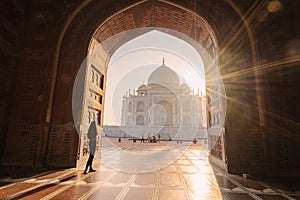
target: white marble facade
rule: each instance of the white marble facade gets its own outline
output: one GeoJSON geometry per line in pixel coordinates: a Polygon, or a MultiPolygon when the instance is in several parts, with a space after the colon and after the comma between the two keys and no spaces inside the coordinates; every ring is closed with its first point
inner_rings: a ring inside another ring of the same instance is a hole
{"type": "Polygon", "coordinates": [[[153,71],[148,78],[148,82],[141,85],[135,90],[127,92],[123,97],[122,102],[122,109],[121,126],[103,126],[103,135],[110,137],[146,137],[148,134],[153,135],[160,135],[162,139],[169,140],[167,139],[190,140],[197,138],[207,138],[205,108],[205,96],[199,92],[196,94],[191,90],[187,84],[180,82],[180,78],[172,69],[165,65],[163,60],[163,64],[153,71]]]}
{"type": "Polygon", "coordinates": [[[147,127],[151,126],[178,127],[182,126],[191,127],[201,127],[206,126],[203,113],[205,104],[205,97],[200,93],[194,94],[187,84],[183,83],[180,83],[180,79],[178,75],[164,63],[151,73],[148,79],[148,82],[139,86],[137,90],[127,93],[123,97],[122,102],[123,104],[122,109],[121,126],[136,126],[147,127]]]}

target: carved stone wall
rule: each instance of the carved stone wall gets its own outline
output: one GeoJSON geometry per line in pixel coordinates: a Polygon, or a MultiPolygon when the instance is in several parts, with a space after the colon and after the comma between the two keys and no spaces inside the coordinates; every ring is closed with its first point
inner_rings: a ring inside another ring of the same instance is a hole
{"type": "Polygon", "coordinates": [[[41,167],[43,162],[45,162],[44,158],[46,151],[45,147],[46,147],[47,133],[48,127],[43,125],[35,124],[11,124],[8,133],[9,137],[6,141],[6,147],[4,153],[3,165],[6,166],[32,167],[41,167]]]}
{"type": "Polygon", "coordinates": [[[49,133],[49,137],[47,147],[47,160],[46,162],[48,167],[72,167],[76,164],[77,156],[78,139],[78,135],[74,127],[70,122],[69,124],[57,125],[52,125],[50,128],[49,133]]]}
{"type": "Polygon", "coordinates": [[[4,166],[27,167],[55,167],[53,168],[62,167],[71,167],[76,164],[77,154],[77,148],[69,148],[72,147],[77,147],[78,143],[78,135],[72,123],[67,124],[53,125],[50,126],[45,124],[11,124],[8,131],[9,136],[6,143],[2,165],[4,166]]]}

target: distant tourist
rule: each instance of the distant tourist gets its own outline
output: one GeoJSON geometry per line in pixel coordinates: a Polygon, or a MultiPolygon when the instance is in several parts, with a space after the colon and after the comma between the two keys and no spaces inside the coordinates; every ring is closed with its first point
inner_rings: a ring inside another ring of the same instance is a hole
{"type": "Polygon", "coordinates": [[[142,135],[141,142],[144,143],[144,135],[142,135]]]}
{"type": "Polygon", "coordinates": [[[153,139],[152,142],[155,143],[156,143],[156,139],[155,135],[153,135],[153,139]]]}

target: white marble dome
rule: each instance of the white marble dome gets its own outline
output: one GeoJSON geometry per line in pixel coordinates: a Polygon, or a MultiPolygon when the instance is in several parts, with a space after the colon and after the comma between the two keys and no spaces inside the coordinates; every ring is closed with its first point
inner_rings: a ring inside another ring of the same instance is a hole
{"type": "Polygon", "coordinates": [[[164,64],[164,61],[163,64],[151,73],[148,79],[148,84],[158,84],[162,85],[179,87],[180,83],[178,75],[174,71],[164,64]]]}

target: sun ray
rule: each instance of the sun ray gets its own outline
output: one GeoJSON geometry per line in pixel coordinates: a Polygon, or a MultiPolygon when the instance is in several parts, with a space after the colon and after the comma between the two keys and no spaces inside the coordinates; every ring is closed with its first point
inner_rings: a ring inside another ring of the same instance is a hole
{"type": "Polygon", "coordinates": [[[242,76],[251,75],[255,72],[266,73],[270,71],[270,70],[274,70],[292,67],[294,67],[295,66],[291,64],[300,61],[300,56],[296,56],[291,58],[281,60],[274,62],[264,64],[249,68],[240,70],[235,72],[223,75],[219,77],[213,78],[208,78],[209,76],[207,78],[206,82],[211,82],[219,80],[223,80],[233,78],[242,76]]]}

